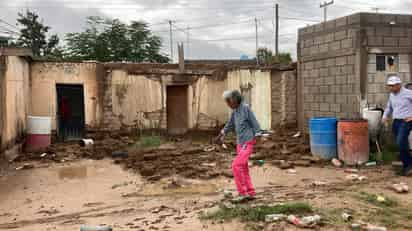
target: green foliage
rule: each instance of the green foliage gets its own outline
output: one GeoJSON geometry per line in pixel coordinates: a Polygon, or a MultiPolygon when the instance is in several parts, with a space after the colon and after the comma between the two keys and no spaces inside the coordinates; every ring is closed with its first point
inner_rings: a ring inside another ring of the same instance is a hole
{"type": "Polygon", "coordinates": [[[273,54],[273,53],[270,49],[266,48],[259,48],[257,53],[258,59],[260,64],[266,65],[270,65],[278,63],[283,64],[288,64],[292,62],[292,59],[290,53],[279,53],[277,56],[273,54]]]}
{"type": "Polygon", "coordinates": [[[300,215],[307,214],[313,212],[312,207],[306,203],[297,202],[295,203],[288,203],[271,206],[262,205],[260,206],[252,207],[248,205],[237,205],[233,207],[229,207],[221,205],[218,211],[207,213],[200,214],[200,219],[226,220],[231,220],[239,217],[243,221],[250,221],[255,222],[260,221],[264,221],[266,215],[273,214],[280,214],[278,213],[287,214],[291,214],[300,215]]]}
{"type": "Polygon", "coordinates": [[[359,199],[363,201],[367,202],[376,206],[383,207],[393,207],[398,206],[398,202],[395,199],[387,197],[388,196],[383,196],[375,194],[373,194],[365,192],[360,192],[358,196],[359,199]],[[384,198],[384,200],[383,201],[379,201],[378,198],[380,196],[384,198]]]}
{"type": "Polygon", "coordinates": [[[275,57],[277,62],[283,64],[288,64],[292,62],[292,58],[290,54],[291,53],[280,53],[276,56],[275,57]]]}
{"type": "Polygon", "coordinates": [[[68,59],[77,60],[95,60],[104,62],[113,61],[149,62],[159,62],[164,63],[170,60],[165,56],[160,54],[161,40],[158,36],[152,34],[146,23],[138,21],[134,21],[129,24],[126,24],[117,19],[104,19],[100,17],[87,17],[87,27],[85,31],[77,33],[70,33],[66,35],[67,47],[66,55],[68,59]]]}
{"type": "Polygon", "coordinates": [[[136,146],[141,148],[156,147],[161,145],[162,141],[161,137],[159,136],[142,136],[137,143],[136,146]]]}
{"type": "Polygon", "coordinates": [[[20,31],[20,35],[16,42],[16,45],[22,47],[31,48],[32,52],[35,57],[39,57],[57,59],[61,58],[63,53],[61,48],[58,47],[59,39],[57,35],[52,35],[48,40],[46,35],[49,31],[51,27],[43,25],[38,15],[34,12],[27,10],[24,14],[19,12],[17,22],[22,28],[20,31]]]}

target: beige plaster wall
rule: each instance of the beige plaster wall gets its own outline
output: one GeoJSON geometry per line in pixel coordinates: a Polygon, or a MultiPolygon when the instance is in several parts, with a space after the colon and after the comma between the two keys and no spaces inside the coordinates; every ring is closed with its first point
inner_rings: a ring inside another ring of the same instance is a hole
{"type": "Polygon", "coordinates": [[[30,99],[29,94],[30,91],[29,86],[29,65],[25,58],[14,56],[7,56],[5,59],[5,68],[2,92],[2,114],[3,125],[1,133],[1,147],[5,149],[7,145],[12,145],[16,141],[23,137],[26,127],[26,117],[29,106],[30,99]]]}
{"type": "Polygon", "coordinates": [[[101,102],[100,104],[99,100],[97,68],[97,63],[67,63],[45,62],[34,62],[31,66],[31,100],[30,115],[37,116],[51,116],[53,121],[52,128],[56,129],[57,100],[56,97],[56,84],[82,84],[84,89],[85,117],[86,125],[90,127],[98,127],[102,114],[101,102]]]}

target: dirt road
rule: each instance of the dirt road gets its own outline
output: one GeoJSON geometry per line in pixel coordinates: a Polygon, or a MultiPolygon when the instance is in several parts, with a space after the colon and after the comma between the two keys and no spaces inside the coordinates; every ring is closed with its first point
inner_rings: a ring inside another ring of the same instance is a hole
{"type": "MultiPolygon", "coordinates": [[[[220,177],[210,180],[188,179],[176,176],[166,178],[154,183],[148,183],[137,174],[124,170],[118,165],[113,165],[113,160],[106,159],[102,160],[84,160],[45,166],[35,162],[35,169],[8,171],[7,175],[0,177],[0,229],[25,230],[79,230],[81,224],[97,225],[102,224],[112,225],[116,230],[243,230],[246,224],[235,220],[230,222],[200,221],[198,212],[216,210],[216,204],[223,199],[220,189],[234,190],[234,184],[231,179],[220,177]]],[[[396,178],[387,167],[367,169],[359,172],[369,177],[368,181],[357,183],[349,183],[345,180],[346,172],[330,167],[297,167],[295,175],[270,165],[252,167],[252,177],[260,197],[254,204],[294,201],[305,201],[317,208],[319,212],[332,213],[341,209],[348,208],[362,216],[372,211],[352,195],[361,192],[381,193],[407,204],[412,198],[410,194],[398,195],[385,187],[391,182],[402,181],[412,184],[411,178],[396,178]],[[326,186],[313,186],[314,181],[326,182],[326,186]]],[[[324,225],[322,230],[345,230],[348,224],[338,223],[324,225]]],[[[274,230],[294,230],[293,226],[281,223],[274,230]]],[[[403,225],[409,225],[406,220],[403,225]]]]}

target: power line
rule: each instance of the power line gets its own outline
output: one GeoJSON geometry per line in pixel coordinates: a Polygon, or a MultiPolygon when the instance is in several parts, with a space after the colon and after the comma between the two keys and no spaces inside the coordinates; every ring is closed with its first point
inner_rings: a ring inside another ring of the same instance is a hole
{"type": "Polygon", "coordinates": [[[9,29],[1,25],[0,24],[0,29],[1,29],[10,33],[16,34],[20,34],[20,32],[17,32],[9,29]]]}
{"type": "Polygon", "coordinates": [[[14,25],[13,25],[10,23],[2,19],[0,19],[0,23],[1,22],[7,25],[19,30],[19,28],[14,25]]]}
{"type": "Polygon", "coordinates": [[[318,23],[321,21],[317,20],[303,18],[293,17],[289,17],[279,16],[280,19],[288,20],[301,21],[310,22],[314,22],[318,23]]]}

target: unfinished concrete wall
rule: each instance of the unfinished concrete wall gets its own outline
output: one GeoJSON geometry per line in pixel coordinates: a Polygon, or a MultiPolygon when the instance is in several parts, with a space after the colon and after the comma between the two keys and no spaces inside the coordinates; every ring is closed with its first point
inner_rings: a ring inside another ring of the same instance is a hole
{"type": "Polygon", "coordinates": [[[299,63],[298,78],[302,91],[299,95],[304,115],[300,116],[301,122],[306,122],[310,116],[321,116],[356,117],[360,109],[359,100],[366,99],[369,104],[384,107],[389,96],[385,86],[385,82],[389,74],[398,74],[404,82],[411,82],[411,67],[410,63],[412,51],[412,15],[362,13],[359,13],[345,17],[300,29],[299,33],[298,54],[299,63]],[[390,55],[396,57],[396,67],[389,70],[377,70],[377,56],[390,55]]]}
{"type": "MultiPolygon", "coordinates": [[[[271,99],[271,74],[270,70],[257,70],[240,69],[236,70],[228,71],[227,80],[227,89],[236,89],[240,91],[245,93],[244,96],[246,98],[246,102],[249,103],[256,116],[256,117],[260,124],[262,129],[271,129],[272,116],[271,99]]],[[[229,115],[230,110],[226,111],[229,115]]]]}
{"type": "Polygon", "coordinates": [[[299,71],[298,69],[300,83],[303,87],[299,96],[302,97],[303,122],[306,123],[308,118],[316,116],[337,116],[338,118],[353,117],[358,116],[359,110],[359,100],[361,96],[360,74],[359,65],[360,61],[357,47],[361,40],[360,19],[360,14],[356,14],[303,28],[299,30],[298,49],[299,71]]]}
{"type": "Polygon", "coordinates": [[[289,125],[296,125],[297,121],[297,78],[295,70],[287,71],[279,71],[273,70],[271,80],[271,87],[272,121],[271,123],[273,128],[280,126],[289,125]]]}
{"type": "Polygon", "coordinates": [[[362,14],[362,25],[365,29],[367,36],[367,44],[368,60],[367,71],[368,75],[367,88],[368,91],[367,98],[368,103],[383,108],[386,104],[388,97],[388,91],[386,88],[386,80],[389,75],[395,74],[399,76],[405,84],[406,83],[411,82],[411,64],[410,64],[412,49],[412,16],[410,15],[382,14],[362,14]],[[390,55],[396,57],[396,60],[394,69],[377,70],[377,56],[390,55]]]}
{"type": "Polygon", "coordinates": [[[95,128],[99,126],[102,118],[102,106],[100,101],[99,82],[103,76],[98,76],[98,64],[94,63],[70,63],[48,62],[34,62],[31,66],[31,100],[30,115],[37,116],[51,116],[53,121],[52,128],[56,130],[57,99],[56,84],[82,84],[84,89],[85,122],[88,127],[95,128]]]}
{"type": "Polygon", "coordinates": [[[1,149],[3,150],[12,146],[23,138],[26,128],[26,119],[29,108],[30,99],[29,76],[30,75],[29,71],[30,69],[28,61],[24,58],[16,56],[2,56],[2,70],[0,76],[2,80],[0,83],[1,91],[0,89],[1,96],[0,101],[2,101],[0,105],[2,126],[1,127],[1,149]]]}
{"type": "Polygon", "coordinates": [[[281,112],[280,117],[281,125],[296,125],[297,121],[297,80],[296,71],[288,71],[282,72],[281,77],[281,91],[280,98],[281,112]]]}

